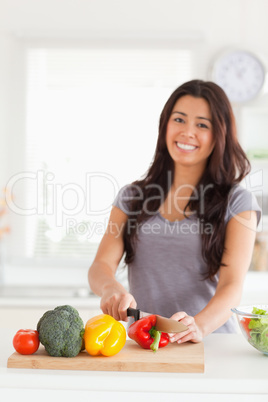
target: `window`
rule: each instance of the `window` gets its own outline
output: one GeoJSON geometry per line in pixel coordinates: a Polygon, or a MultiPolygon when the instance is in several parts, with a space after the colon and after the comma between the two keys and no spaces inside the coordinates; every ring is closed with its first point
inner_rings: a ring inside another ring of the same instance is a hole
{"type": "Polygon", "coordinates": [[[94,256],[100,240],[105,230],[113,199],[120,187],[142,176],[146,171],[153,155],[157,137],[159,116],[165,101],[176,86],[191,78],[192,52],[187,49],[145,49],[141,48],[129,49],[117,48],[34,46],[26,45],[25,50],[26,71],[25,110],[25,147],[21,151],[21,168],[10,179],[8,184],[14,200],[11,206],[13,217],[13,228],[11,235],[16,245],[16,254],[9,249],[7,255],[10,265],[41,267],[88,267],[94,256]]]}

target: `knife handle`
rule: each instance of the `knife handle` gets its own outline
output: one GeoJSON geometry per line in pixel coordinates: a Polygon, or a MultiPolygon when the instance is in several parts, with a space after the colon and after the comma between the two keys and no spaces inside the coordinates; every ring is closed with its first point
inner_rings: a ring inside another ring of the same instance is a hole
{"type": "Polygon", "coordinates": [[[140,319],[140,311],[139,309],[131,308],[130,306],[127,310],[127,316],[134,317],[135,322],[136,321],[140,319]]]}

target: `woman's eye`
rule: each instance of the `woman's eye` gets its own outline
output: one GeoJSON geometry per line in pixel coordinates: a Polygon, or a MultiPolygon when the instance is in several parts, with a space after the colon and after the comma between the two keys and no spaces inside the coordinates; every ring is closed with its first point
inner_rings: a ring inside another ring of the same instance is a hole
{"type": "Polygon", "coordinates": [[[202,123],[200,123],[197,125],[201,128],[204,128],[209,129],[209,128],[206,124],[202,123]]]}
{"type": "Polygon", "coordinates": [[[178,117],[174,119],[176,122],[182,123],[185,121],[181,118],[178,117]]]}

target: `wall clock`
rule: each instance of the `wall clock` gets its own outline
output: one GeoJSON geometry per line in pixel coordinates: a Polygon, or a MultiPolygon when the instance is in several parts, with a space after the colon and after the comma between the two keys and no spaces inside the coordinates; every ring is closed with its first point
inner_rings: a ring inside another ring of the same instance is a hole
{"type": "Polygon", "coordinates": [[[264,84],[266,71],[264,66],[260,59],[254,54],[250,52],[242,50],[232,50],[222,54],[216,61],[212,69],[212,80],[220,86],[222,87],[231,102],[243,103],[254,99],[261,91],[264,84]]]}

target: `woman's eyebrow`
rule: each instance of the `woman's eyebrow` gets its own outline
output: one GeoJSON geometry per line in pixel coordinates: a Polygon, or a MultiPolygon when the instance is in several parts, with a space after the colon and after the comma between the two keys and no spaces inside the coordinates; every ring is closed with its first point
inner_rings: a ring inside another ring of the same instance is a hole
{"type": "MultiPolygon", "coordinates": [[[[203,119],[209,121],[211,124],[212,122],[212,120],[208,118],[200,116],[195,117],[198,119],[203,119]]],[[[180,114],[186,117],[187,117],[187,114],[184,113],[179,111],[173,111],[172,114],[176,114],[174,113],[180,114]]]]}
{"type": "Polygon", "coordinates": [[[212,120],[208,118],[199,116],[196,117],[199,119],[201,119],[209,121],[211,124],[212,122],[212,120]]]}
{"type": "Polygon", "coordinates": [[[184,115],[182,116],[186,116],[188,115],[184,113],[179,111],[173,111],[172,114],[178,113],[179,114],[184,115]]]}

